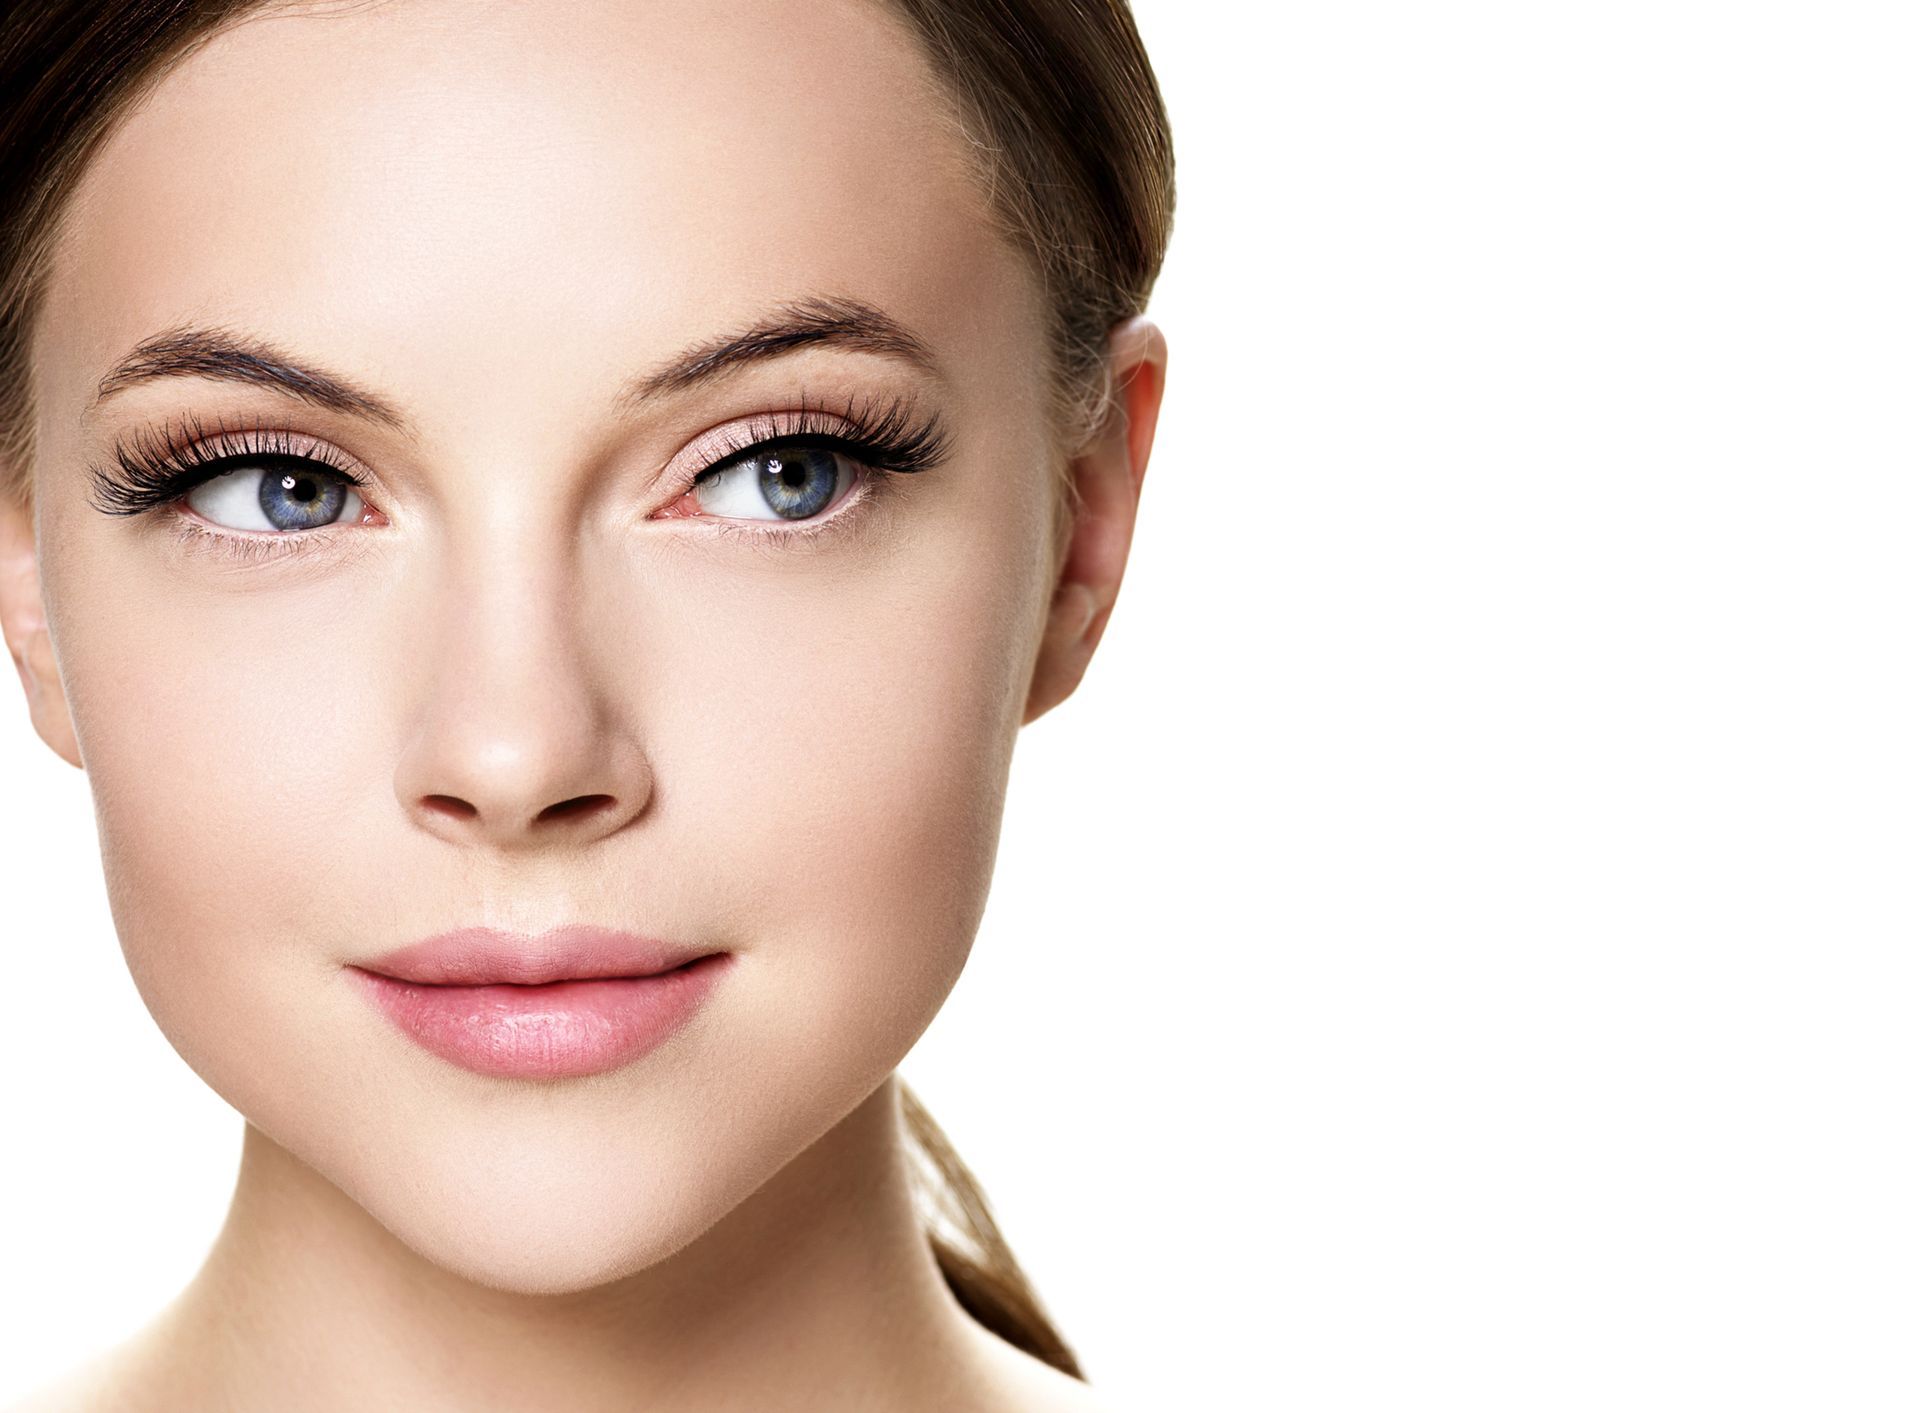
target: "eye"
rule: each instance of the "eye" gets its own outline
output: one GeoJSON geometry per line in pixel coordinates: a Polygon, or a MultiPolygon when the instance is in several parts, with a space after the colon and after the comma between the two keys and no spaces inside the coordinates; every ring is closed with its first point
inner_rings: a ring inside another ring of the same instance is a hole
{"type": "Polygon", "coordinates": [[[181,498],[196,513],[221,527],[239,530],[297,532],[339,523],[355,523],[363,517],[364,504],[356,488],[335,473],[308,458],[270,453],[247,456],[242,463],[216,472],[181,498]]]}
{"type": "Polygon", "coordinates": [[[695,479],[691,493],[704,512],[728,518],[752,520],[808,520],[836,505],[859,475],[855,464],[847,455],[826,447],[787,443],[760,447],[703,470],[695,479]]]}

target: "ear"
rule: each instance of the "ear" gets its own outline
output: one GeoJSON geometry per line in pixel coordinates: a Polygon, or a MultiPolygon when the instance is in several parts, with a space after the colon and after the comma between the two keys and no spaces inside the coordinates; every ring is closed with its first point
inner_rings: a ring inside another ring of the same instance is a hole
{"type": "Polygon", "coordinates": [[[0,628],[27,697],[31,720],[38,734],[61,757],[77,768],[84,768],[54,656],[40,582],[31,511],[0,494],[0,628]]]}
{"type": "Polygon", "coordinates": [[[1070,467],[1077,500],[1068,547],[1052,597],[1022,722],[1028,724],[1067,698],[1081,680],[1115,602],[1130,547],[1142,485],[1164,391],[1167,345],[1160,328],[1138,315],[1115,326],[1109,335],[1109,365],[1115,396],[1104,421],[1070,467]]]}

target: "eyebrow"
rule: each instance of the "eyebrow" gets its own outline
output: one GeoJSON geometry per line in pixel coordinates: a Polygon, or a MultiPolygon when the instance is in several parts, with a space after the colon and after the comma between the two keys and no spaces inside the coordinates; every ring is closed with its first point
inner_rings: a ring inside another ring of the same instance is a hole
{"type": "MultiPolygon", "coordinates": [[[[782,304],[749,326],[686,347],[661,366],[624,384],[613,400],[615,412],[631,412],[655,397],[709,383],[746,364],[770,360],[808,346],[824,346],[894,358],[938,379],[941,368],[927,343],[898,321],[872,304],[846,297],[815,297],[782,304]]],[[[381,424],[412,437],[417,434],[409,418],[390,401],[342,376],[298,360],[270,341],[228,329],[179,325],[145,339],[112,366],[99,383],[93,406],[132,386],[174,377],[195,377],[268,386],[319,406],[381,424]]]]}
{"type": "Polygon", "coordinates": [[[773,358],[806,346],[825,345],[897,359],[935,377],[941,377],[940,365],[928,345],[904,325],[873,305],[856,299],[816,297],[784,304],[748,328],[688,347],[655,371],[629,383],[616,398],[616,407],[631,408],[666,392],[679,391],[704,383],[740,365],[773,358]]]}
{"type": "Polygon", "coordinates": [[[298,362],[267,341],[223,329],[177,326],[145,339],[113,366],[99,383],[92,405],[96,407],[117,393],[140,384],[176,377],[193,377],[270,386],[314,404],[368,419],[411,434],[411,427],[404,415],[377,394],[355,387],[349,380],[298,362]]]}

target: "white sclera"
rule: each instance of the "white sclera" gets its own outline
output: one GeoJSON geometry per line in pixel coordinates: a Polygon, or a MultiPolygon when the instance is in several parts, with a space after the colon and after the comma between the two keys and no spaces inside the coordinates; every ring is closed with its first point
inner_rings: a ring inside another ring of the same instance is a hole
{"type": "MultiPolygon", "coordinates": [[[[301,532],[272,524],[260,504],[260,477],[268,473],[265,468],[243,468],[221,472],[187,494],[184,502],[199,515],[226,528],[289,534],[301,532]]],[[[363,515],[363,504],[356,487],[347,486],[339,514],[330,524],[353,524],[363,515]]]]}
{"type": "Polygon", "coordinates": [[[824,454],[834,457],[837,475],[833,497],[814,515],[806,517],[781,516],[769,506],[761,489],[760,472],[766,461],[783,453],[770,451],[744,459],[697,486],[695,492],[703,511],[728,518],[774,520],[792,523],[819,518],[833,509],[843,497],[854,474],[852,463],[843,453],[812,450],[797,454],[813,456],[824,454]]]}

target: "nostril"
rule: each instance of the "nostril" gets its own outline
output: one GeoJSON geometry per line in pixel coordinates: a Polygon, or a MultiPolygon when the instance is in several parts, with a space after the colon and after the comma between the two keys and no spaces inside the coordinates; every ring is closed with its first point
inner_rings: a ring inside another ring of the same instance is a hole
{"type": "Polygon", "coordinates": [[[472,804],[454,797],[439,795],[431,795],[423,798],[422,803],[425,807],[458,819],[470,819],[478,812],[472,804]]]}
{"type": "Polygon", "coordinates": [[[542,811],[539,818],[543,820],[551,818],[570,818],[587,815],[611,807],[614,802],[611,796],[601,794],[577,797],[553,805],[542,811]]]}

